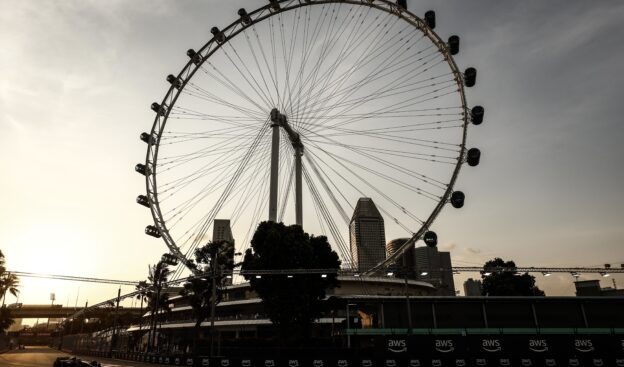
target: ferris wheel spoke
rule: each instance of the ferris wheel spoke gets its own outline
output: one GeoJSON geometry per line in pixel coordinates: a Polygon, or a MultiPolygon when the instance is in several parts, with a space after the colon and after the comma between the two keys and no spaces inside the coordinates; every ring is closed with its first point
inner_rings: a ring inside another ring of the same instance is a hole
{"type": "MultiPolygon", "coordinates": [[[[345,95],[333,104],[329,109],[330,111],[342,106],[347,106],[336,114],[340,114],[339,115],[353,110],[371,101],[378,100],[384,93],[393,89],[393,84],[407,77],[403,75],[396,78],[384,86],[379,88],[371,93],[361,97],[353,98],[349,100],[345,99],[352,93],[354,93],[362,88],[367,83],[362,82],[352,87],[349,91],[351,93],[345,95]]],[[[385,111],[389,108],[401,104],[396,102],[394,105],[386,108],[385,111]]],[[[374,112],[384,111],[381,109],[374,112]]],[[[423,94],[426,95],[432,93],[432,92],[423,94]]],[[[424,65],[420,65],[417,67],[421,67],[424,65]]],[[[417,89],[423,89],[422,87],[417,89]]],[[[433,91],[437,93],[437,90],[433,91]]]]}
{"type": "MultiPolygon", "coordinates": [[[[273,83],[274,90],[279,91],[278,84],[277,75],[273,75],[273,71],[272,71],[263,46],[264,41],[261,41],[254,24],[252,27],[252,30],[256,38],[256,40],[265,63],[266,69],[273,83]]],[[[279,93],[277,92],[276,99],[272,100],[274,105],[279,105],[280,101],[279,93]]]]}
{"type": "MultiPolygon", "coordinates": [[[[406,147],[415,146],[425,149],[430,149],[435,152],[442,151],[460,153],[461,151],[461,145],[454,149],[448,148],[448,146],[454,146],[447,143],[432,140],[420,139],[404,135],[391,135],[386,133],[376,132],[372,132],[366,133],[353,130],[346,130],[340,129],[344,132],[348,132],[351,134],[344,134],[340,136],[351,135],[365,137],[373,139],[377,141],[386,141],[396,143],[404,143],[406,147]]],[[[330,137],[334,134],[330,134],[320,135],[317,131],[306,129],[302,129],[311,135],[313,137],[305,137],[313,141],[318,141],[318,139],[326,144],[335,145],[346,145],[330,137]]]]}
{"type": "MultiPolygon", "coordinates": [[[[333,31],[338,19],[338,15],[334,15],[330,18],[333,20],[332,25],[326,32],[325,38],[322,45],[328,45],[323,47],[310,76],[305,80],[310,82],[310,88],[307,93],[310,94],[312,89],[318,86],[322,91],[329,80],[329,76],[333,75],[336,71],[336,66],[340,59],[344,57],[349,41],[356,30],[353,26],[349,35],[344,38],[344,33],[351,27],[354,17],[347,21],[341,22],[338,30],[333,31]],[[318,75],[322,65],[328,59],[328,55],[334,50],[340,39],[346,39],[345,43],[342,48],[338,53],[337,60],[332,64],[327,66],[325,71],[319,79],[318,75]],[[330,41],[329,34],[336,34],[330,41]]],[[[298,115],[300,108],[300,104],[301,92],[305,86],[305,81],[299,90],[297,112],[298,115]]],[[[351,8],[345,18],[347,18],[353,9],[351,8]]],[[[291,107],[292,115],[297,116],[294,112],[291,107]]],[[[333,9],[333,14],[336,12],[333,9]]],[[[297,82],[301,80],[300,78],[297,82]]]]}
{"type": "MultiPolygon", "coordinates": [[[[296,111],[291,111],[291,115],[297,116],[300,114],[302,106],[301,100],[304,84],[304,76],[314,42],[313,42],[316,38],[316,32],[319,28],[317,23],[311,37],[309,37],[310,33],[310,14],[307,6],[306,8],[305,19],[306,23],[303,34],[303,45],[301,48],[301,59],[300,68],[296,78],[293,84],[293,89],[297,90],[296,102],[296,111]]],[[[324,4],[322,9],[326,9],[324,4]]]]}
{"type": "MultiPolygon", "coordinates": [[[[214,71],[219,74],[219,77],[215,75],[202,65],[199,69],[202,71],[208,76],[214,79],[218,83],[225,87],[233,93],[244,99],[254,106],[261,112],[264,108],[261,106],[238,86],[234,83],[225,75],[213,64],[209,61],[205,62],[210,66],[211,66],[214,71]]],[[[242,74],[238,68],[236,67],[238,71],[242,74]]],[[[225,55],[225,49],[224,52],[225,55]]]]}
{"type": "MultiPolygon", "coordinates": [[[[336,95],[347,80],[375,58],[375,57],[371,59],[372,51],[380,45],[384,40],[382,32],[379,32],[375,39],[370,44],[370,45],[361,52],[360,57],[356,58],[356,63],[346,72],[332,84],[333,90],[325,95],[330,96],[336,95]]],[[[317,104],[321,94],[326,89],[322,89],[316,94],[311,96],[309,100],[316,100],[312,104],[317,104]]],[[[360,79],[361,82],[367,81],[371,78],[367,76],[360,79]]],[[[323,106],[327,101],[327,97],[323,101],[323,106]]],[[[357,46],[361,45],[358,41],[357,46]]],[[[384,69],[388,66],[384,65],[384,69]]],[[[376,26],[379,27],[380,23],[376,26]]],[[[385,26],[387,26],[386,22],[385,26]]]]}
{"type": "MultiPolygon", "coordinates": [[[[369,112],[376,114],[395,111],[395,110],[414,106],[427,102],[430,102],[455,93],[456,89],[456,85],[451,85],[439,88],[432,91],[426,92],[409,99],[394,103],[391,105],[374,110],[369,112]]],[[[329,125],[325,125],[325,127],[329,126],[331,127],[348,125],[362,120],[360,119],[353,119],[351,120],[334,122],[336,123],[329,125]]],[[[342,113],[349,112],[369,101],[374,99],[365,99],[359,101],[350,107],[340,112],[342,113]]],[[[430,128],[421,128],[421,130],[438,130],[442,127],[432,127],[430,128]]],[[[323,121],[318,122],[323,124],[323,121]]],[[[331,120],[330,118],[325,121],[331,120]]],[[[462,122],[461,126],[463,126],[462,122]]]]}
{"type": "Polygon", "coordinates": [[[229,43],[227,43],[236,56],[239,62],[243,67],[247,73],[243,73],[237,65],[237,64],[229,55],[224,48],[224,53],[237,70],[242,77],[263,101],[269,109],[273,104],[272,100],[266,93],[262,88],[257,81],[253,76],[253,73],[249,69],[247,65],[236,49],[229,43]],[[253,84],[249,81],[247,75],[253,82],[253,84]]]}
{"type": "Polygon", "coordinates": [[[265,77],[265,73],[260,65],[256,52],[252,45],[251,41],[247,32],[243,32],[245,37],[246,42],[254,61],[259,74],[261,78],[268,97],[272,106],[277,105],[274,99],[269,86],[265,77]]]}
{"type": "MultiPolygon", "coordinates": [[[[195,169],[187,175],[186,175],[169,182],[161,183],[163,188],[167,188],[169,186],[179,186],[189,179],[192,180],[201,176],[205,173],[213,170],[220,166],[228,167],[227,165],[236,160],[237,156],[231,154],[237,150],[239,150],[237,146],[228,145],[233,139],[223,141],[219,144],[213,145],[212,148],[220,148],[224,147],[229,148],[229,150],[225,150],[223,154],[219,155],[216,159],[202,166],[195,169]]],[[[248,148],[249,144],[241,144],[243,148],[248,148]]],[[[254,139],[249,139],[250,143],[254,139]]]]}
{"type": "MultiPolygon", "coordinates": [[[[370,194],[356,186],[354,182],[361,182],[367,187],[390,204],[413,220],[422,225],[424,221],[408,210],[402,205],[387,195],[386,193],[375,186],[370,184],[369,180],[365,179],[347,166],[338,160],[336,156],[322,149],[318,149],[344,169],[344,172],[348,172],[355,179],[350,179],[345,177],[332,166],[328,164],[316,153],[311,153],[322,162],[332,171],[345,182],[345,184],[353,188],[363,197],[370,197],[370,194]]],[[[385,214],[390,212],[384,209],[385,214]]]]}
{"type": "Polygon", "coordinates": [[[337,20],[336,9],[332,9],[332,14],[329,18],[331,26],[323,24],[328,17],[329,9],[327,11],[324,15],[321,27],[317,27],[319,31],[318,33],[314,32],[312,36],[306,42],[309,47],[303,62],[302,67],[294,84],[293,89],[298,89],[297,98],[297,102],[296,113],[294,110],[292,115],[298,115],[305,107],[304,102],[301,97],[306,96],[310,94],[311,89],[315,87],[317,78],[322,65],[326,60],[329,53],[333,50],[337,43],[336,39],[344,34],[344,30],[350,25],[353,18],[349,21],[341,23],[341,30],[334,33],[338,34],[329,42],[329,35],[334,32],[334,28],[337,20]],[[314,46],[318,43],[320,43],[319,50],[319,54],[307,75],[304,72],[304,67],[308,65],[314,46]],[[318,42],[321,29],[325,29],[325,34],[320,42],[318,42]]]}
{"type": "MultiPolygon", "coordinates": [[[[344,106],[353,107],[358,107],[367,102],[372,101],[377,101],[381,102],[384,98],[391,98],[397,96],[401,96],[413,92],[420,91],[446,85],[457,85],[454,79],[438,81],[431,83],[431,79],[427,80],[420,80],[412,85],[421,84],[427,81],[432,84],[420,85],[406,90],[402,90],[406,86],[392,85],[383,86],[383,90],[378,90],[369,95],[351,99],[349,100],[344,99],[328,108],[323,105],[319,106],[319,109],[314,110],[317,114],[322,111],[332,110],[338,107],[344,106]]],[[[318,119],[318,116],[314,116],[315,119],[318,119]]],[[[334,97],[339,95],[337,93],[334,97]]]]}
{"type": "MultiPolygon", "coordinates": [[[[239,112],[244,115],[248,116],[251,119],[256,119],[261,116],[261,120],[264,120],[266,118],[259,111],[246,108],[236,104],[227,101],[197,86],[193,85],[189,85],[189,89],[195,89],[194,91],[190,91],[185,88],[183,92],[184,94],[192,96],[196,98],[217,104],[226,107],[239,112]]],[[[203,116],[207,114],[201,112],[196,112],[195,116],[203,116]]],[[[189,109],[181,109],[183,114],[185,110],[191,110],[189,109]]]]}
{"type": "MultiPolygon", "coordinates": [[[[352,65],[348,71],[331,83],[323,88],[320,88],[318,92],[311,94],[309,98],[313,102],[307,104],[310,108],[319,103],[320,98],[322,102],[326,102],[328,98],[321,99],[320,97],[324,95],[329,97],[342,94],[342,93],[338,92],[345,82],[355,73],[371,62],[378,56],[384,53],[377,53],[373,58],[371,51],[380,45],[384,39],[381,37],[382,33],[380,32],[377,36],[376,41],[372,42],[362,53],[362,55],[358,58],[356,63],[352,65]],[[333,88],[330,93],[325,92],[331,88],[333,88]]],[[[328,78],[333,76],[337,69],[337,66],[344,61],[344,58],[349,54],[345,53],[341,59],[339,56],[327,76],[328,78]]],[[[356,48],[360,46],[361,39],[358,39],[355,43],[356,48]]],[[[363,81],[372,82],[368,76],[361,79],[363,81]]],[[[379,63],[387,68],[388,66],[383,63],[379,63]]],[[[350,49],[349,52],[353,52],[350,49]]]]}
{"type": "MultiPolygon", "coordinates": [[[[266,124],[260,132],[250,147],[248,153],[244,157],[236,168],[236,170],[228,182],[227,186],[223,190],[219,198],[211,209],[202,219],[201,223],[197,229],[197,233],[192,233],[193,238],[190,247],[188,251],[193,251],[200,243],[204,237],[214,218],[229,196],[234,186],[240,177],[250,159],[260,143],[261,139],[268,131],[268,124],[266,124]]],[[[188,255],[191,252],[187,252],[188,255]]]]}
{"type": "MultiPolygon", "coordinates": [[[[353,188],[362,197],[370,196],[362,189],[356,186],[353,182],[363,181],[368,187],[368,181],[364,180],[352,171],[347,169],[341,172],[336,169],[333,165],[329,164],[313,151],[311,155],[325,166],[326,170],[330,171],[343,181],[345,186],[353,188]],[[354,179],[347,178],[343,173],[347,173],[347,172],[352,174],[354,179]]],[[[420,224],[425,222],[419,218],[408,210],[404,206],[393,200],[383,192],[378,192],[382,198],[386,199],[386,200],[411,219],[420,224]]],[[[328,155],[324,152],[330,159],[335,160],[335,157],[328,155]]],[[[376,192],[377,190],[373,187],[376,192]]],[[[352,205],[351,208],[353,210],[352,205]]]]}
{"type": "Polygon", "coordinates": [[[229,218],[231,219],[232,225],[235,225],[240,216],[253,200],[251,200],[255,197],[257,201],[259,196],[258,194],[265,188],[268,181],[268,176],[270,171],[266,169],[269,153],[269,144],[260,152],[260,158],[253,164],[254,168],[248,171],[249,172],[242,181],[244,183],[238,191],[241,193],[237,202],[232,209],[229,218]]]}
{"type": "MultiPolygon", "coordinates": [[[[365,50],[361,53],[360,57],[355,59],[360,61],[363,55],[372,48],[376,46],[381,40],[383,36],[382,32],[378,32],[373,38],[373,40],[365,50]]],[[[303,103],[302,114],[306,115],[305,114],[307,110],[311,100],[315,93],[312,93],[313,83],[310,83],[310,87],[307,91],[305,95],[309,96],[303,103]]],[[[343,57],[354,52],[357,47],[360,47],[363,42],[361,42],[364,38],[360,37],[357,41],[353,41],[352,43],[354,47],[353,49],[349,48],[347,52],[343,53],[343,57]]],[[[381,25],[383,22],[387,22],[390,16],[386,15],[383,19],[378,22],[376,27],[371,27],[367,34],[368,37],[375,32],[381,25]]],[[[345,81],[357,68],[353,67],[344,74],[343,75],[345,81]]],[[[305,84],[308,84],[309,78],[305,82],[305,84]]],[[[375,19],[376,20],[380,19],[378,15],[375,19]]],[[[335,67],[334,70],[330,70],[330,72],[337,70],[335,67]]],[[[334,66],[338,66],[335,63],[334,66]]]]}
{"type": "MultiPolygon", "coordinates": [[[[439,200],[439,198],[436,194],[417,186],[415,186],[397,179],[394,177],[372,169],[365,165],[329,152],[326,150],[322,150],[325,154],[331,155],[336,159],[348,164],[383,180],[390,183],[393,183],[398,186],[409,190],[425,197],[427,197],[433,200],[439,200]]],[[[399,166],[392,164],[389,166],[397,171],[408,175],[421,181],[424,183],[431,184],[431,183],[422,178],[419,174],[415,174],[409,170],[399,166]]],[[[358,153],[368,158],[378,161],[384,162],[385,161],[377,158],[371,158],[370,155],[355,151],[358,153]]],[[[386,161],[385,162],[389,163],[391,162],[386,161]]],[[[434,185],[432,186],[436,187],[438,186],[434,185]]]]}
{"type": "Polygon", "coordinates": [[[316,202],[334,240],[334,243],[337,244],[341,256],[344,260],[350,258],[350,251],[348,251],[347,246],[342,236],[329,211],[321,197],[306,167],[304,167],[302,171],[305,178],[306,183],[314,201],[316,202]]]}

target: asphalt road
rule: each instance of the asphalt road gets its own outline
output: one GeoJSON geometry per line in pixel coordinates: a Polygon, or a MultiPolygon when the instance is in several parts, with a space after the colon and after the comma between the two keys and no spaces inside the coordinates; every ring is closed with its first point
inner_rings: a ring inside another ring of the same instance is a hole
{"type": "MultiPolygon", "coordinates": [[[[52,367],[56,358],[60,356],[66,356],[67,354],[45,347],[26,347],[26,350],[15,350],[0,354],[0,367],[52,367]]],[[[153,366],[153,365],[135,362],[130,362],[107,359],[95,359],[102,364],[102,367],[138,367],[153,366]]],[[[93,357],[85,357],[84,360],[91,362],[93,357]]]]}

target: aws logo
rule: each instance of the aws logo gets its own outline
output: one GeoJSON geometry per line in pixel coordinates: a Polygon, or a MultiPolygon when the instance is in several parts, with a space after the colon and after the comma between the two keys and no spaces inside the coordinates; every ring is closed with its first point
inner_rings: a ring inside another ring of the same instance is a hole
{"type": "Polygon", "coordinates": [[[543,339],[530,339],[529,342],[529,348],[531,351],[538,352],[538,353],[545,352],[549,350],[547,343],[547,341],[543,339]]]}
{"type": "Polygon", "coordinates": [[[483,339],[482,342],[482,349],[487,352],[498,352],[502,350],[500,340],[496,339],[483,339]]]}
{"type": "Polygon", "coordinates": [[[580,352],[589,352],[594,351],[594,349],[593,344],[591,339],[575,339],[574,342],[575,349],[580,352]]]}
{"type": "Polygon", "coordinates": [[[389,339],[388,342],[388,350],[395,353],[399,353],[406,352],[407,350],[406,340],[404,339],[389,339]]]}
{"type": "Polygon", "coordinates": [[[454,349],[453,340],[445,339],[436,339],[435,342],[435,347],[436,351],[444,353],[446,353],[454,351],[454,349]]]}

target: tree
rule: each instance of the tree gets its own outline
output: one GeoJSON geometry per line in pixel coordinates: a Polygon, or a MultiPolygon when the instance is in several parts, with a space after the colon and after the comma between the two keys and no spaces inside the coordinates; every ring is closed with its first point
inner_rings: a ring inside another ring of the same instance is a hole
{"type": "Polygon", "coordinates": [[[19,278],[14,274],[6,271],[5,264],[6,260],[4,255],[0,249],[0,296],[2,299],[2,305],[4,305],[7,292],[11,294],[16,297],[19,292],[18,286],[19,284],[19,278]]]}
{"type": "Polygon", "coordinates": [[[8,329],[13,323],[14,321],[11,317],[11,310],[5,306],[0,307],[0,333],[2,333],[8,329]]]}
{"type": "Polygon", "coordinates": [[[5,256],[0,249],[0,296],[2,299],[2,306],[0,309],[0,332],[3,332],[11,326],[14,321],[11,317],[11,312],[5,305],[6,294],[7,292],[16,297],[19,292],[18,288],[19,280],[15,274],[6,271],[5,264],[6,263],[5,256]]]}
{"type": "Polygon", "coordinates": [[[263,302],[265,311],[275,326],[277,326],[282,340],[297,342],[309,336],[310,328],[313,321],[321,316],[322,302],[326,294],[326,290],[338,286],[337,273],[341,263],[337,255],[331,248],[325,236],[310,236],[298,225],[286,226],[282,223],[262,222],[258,227],[251,241],[251,248],[246,251],[242,267],[245,278],[250,281],[251,288],[258,293],[263,302]],[[330,269],[324,277],[319,273],[301,274],[267,274],[258,278],[254,275],[254,271],[271,269],[330,269]]]}
{"type": "Polygon", "coordinates": [[[224,270],[230,270],[234,267],[233,252],[233,243],[226,241],[210,242],[204,246],[196,249],[194,266],[196,271],[199,275],[192,278],[187,281],[179,294],[185,296],[193,310],[193,314],[196,321],[195,326],[195,336],[193,340],[193,348],[195,351],[201,328],[201,323],[210,316],[213,303],[213,283],[214,281],[215,293],[214,305],[219,303],[222,298],[225,275],[224,270]]]}
{"type": "Polygon", "coordinates": [[[487,261],[484,265],[484,269],[482,273],[483,287],[483,295],[490,296],[545,296],[544,292],[535,285],[535,277],[528,274],[529,273],[518,274],[516,264],[512,261],[505,262],[502,258],[497,258],[487,261]]]}
{"type": "Polygon", "coordinates": [[[148,349],[153,348],[155,337],[155,332],[157,320],[156,315],[162,310],[168,312],[170,311],[169,307],[168,294],[163,292],[166,286],[166,283],[171,273],[167,263],[161,260],[156,264],[149,267],[148,281],[146,282],[147,287],[144,291],[148,301],[148,306],[150,309],[151,315],[150,330],[148,338],[148,349]]]}

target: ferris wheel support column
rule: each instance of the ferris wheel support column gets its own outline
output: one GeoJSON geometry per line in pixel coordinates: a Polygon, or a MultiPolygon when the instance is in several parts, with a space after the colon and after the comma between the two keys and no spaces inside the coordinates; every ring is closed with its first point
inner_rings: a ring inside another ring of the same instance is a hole
{"type": "Polygon", "coordinates": [[[277,201],[278,185],[279,163],[279,140],[280,142],[279,133],[279,113],[277,109],[271,110],[272,132],[271,166],[270,183],[269,212],[269,221],[276,222],[277,218],[277,201]]]}
{"type": "Polygon", "coordinates": [[[303,144],[295,148],[295,178],[296,200],[295,204],[296,214],[296,224],[302,227],[302,223],[303,219],[302,214],[302,166],[303,144]]]}

